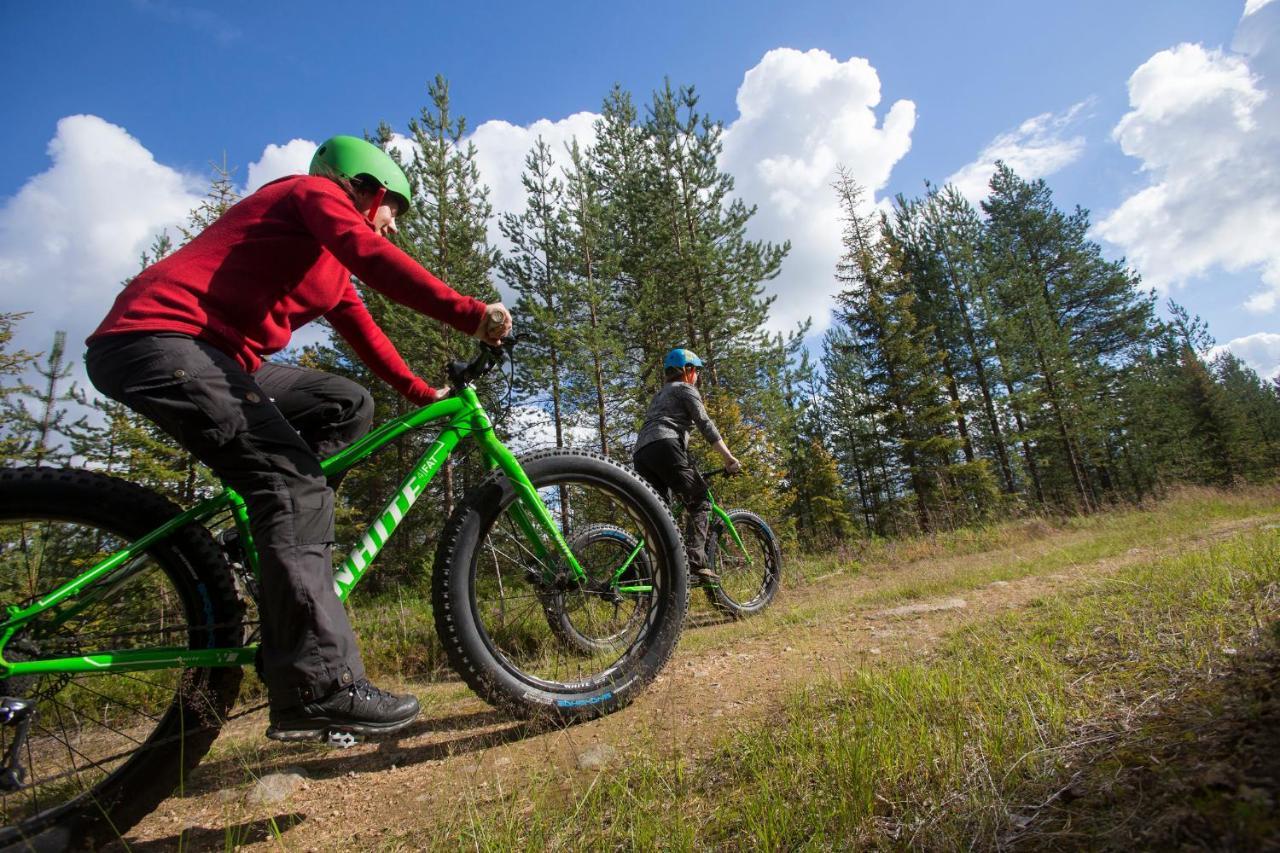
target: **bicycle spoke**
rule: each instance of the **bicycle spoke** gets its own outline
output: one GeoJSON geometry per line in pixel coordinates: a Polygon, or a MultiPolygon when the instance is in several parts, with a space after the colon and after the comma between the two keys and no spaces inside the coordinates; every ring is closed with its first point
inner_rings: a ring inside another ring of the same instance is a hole
{"type": "MultiPolygon", "coordinates": [[[[78,712],[91,722],[97,724],[100,728],[131,741],[140,746],[144,743],[125,732],[114,728],[108,724],[103,720],[98,719],[87,713],[82,710],[78,712]]],[[[76,712],[75,708],[51,697],[46,700],[49,703],[59,707],[65,708],[69,711],[76,712]]]]}
{"type": "MultiPolygon", "coordinates": [[[[120,705],[125,708],[141,715],[154,722],[158,723],[160,718],[152,715],[140,708],[122,701],[116,697],[109,696],[86,686],[78,681],[72,681],[69,686],[73,686],[79,689],[120,705]]],[[[120,676],[126,676],[131,675],[128,673],[119,673],[120,676]]],[[[151,683],[143,681],[150,686],[157,686],[151,683]]],[[[142,681],[141,679],[133,679],[138,681],[142,681]]]]}

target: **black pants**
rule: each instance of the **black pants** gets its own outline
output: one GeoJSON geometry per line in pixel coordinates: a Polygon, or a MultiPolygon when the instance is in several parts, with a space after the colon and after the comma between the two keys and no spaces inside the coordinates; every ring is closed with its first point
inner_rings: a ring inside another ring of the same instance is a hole
{"type": "Polygon", "coordinates": [[[637,472],[669,503],[673,492],[685,506],[685,543],[690,569],[707,568],[706,550],[710,507],[710,501],[707,483],[694,466],[693,461],[682,443],[674,439],[664,439],[644,445],[634,453],[633,460],[637,472]]]}
{"type": "Polygon", "coordinates": [[[164,333],[110,336],[94,342],[85,356],[90,379],[100,391],[154,421],[245,499],[260,563],[261,660],[272,707],[284,708],[322,697],[365,676],[364,667],[344,608],[334,589],[331,556],[334,533],[334,495],[320,468],[320,459],[345,447],[370,429],[374,404],[368,392],[353,381],[312,370],[266,363],[252,376],[218,348],[186,336],[164,333]]]}

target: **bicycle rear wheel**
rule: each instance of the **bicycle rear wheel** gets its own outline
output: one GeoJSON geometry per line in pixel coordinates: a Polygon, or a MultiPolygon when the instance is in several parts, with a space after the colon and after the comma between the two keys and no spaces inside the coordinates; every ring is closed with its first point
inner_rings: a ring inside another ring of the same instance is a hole
{"type": "MultiPolygon", "coordinates": [[[[5,827],[0,830],[0,847],[22,849],[93,848],[125,832],[179,786],[211,746],[239,690],[240,668],[177,668],[121,673],[68,673],[0,679],[0,694],[34,704],[34,716],[20,756],[27,772],[21,787],[0,792],[5,827]]],[[[8,661],[45,659],[151,647],[226,647],[242,642],[241,607],[217,548],[203,528],[190,525],[26,625],[8,641],[3,653],[8,661]]],[[[177,506],[148,490],[92,472],[38,468],[0,471],[0,602],[23,605],[53,590],[180,512],[177,506]]],[[[7,754],[18,729],[0,726],[0,754],[7,754]]]]}
{"type": "Polygon", "coordinates": [[[597,716],[625,706],[653,679],[672,653],[688,606],[687,570],[680,536],[664,504],[646,483],[614,461],[596,454],[559,450],[534,453],[519,461],[589,577],[583,584],[573,579],[557,555],[543,556],[528,540],[512,483],[496,471],[467,496],[447,525],[437,556],[433,585],[437,632],[454,668],[482,698],[520,717],[552,717],[567,721],[597,716]],[[619,575],[628,553],[643,541],[645,547],[619,575]]]}
{"type": "Polygon", "coordinates": [[[744,509],[734,509],[726,511],[743,542],[740,548],[725,524],[717,519],[711,530],[709,562],[720,578],[719,584],[706,589],[711,603],[728,614],[738,618],[753,615],[765,609],[776,595],[781,578],[781,556],[777,540],[766,522],[756,514],[744,509]]]}

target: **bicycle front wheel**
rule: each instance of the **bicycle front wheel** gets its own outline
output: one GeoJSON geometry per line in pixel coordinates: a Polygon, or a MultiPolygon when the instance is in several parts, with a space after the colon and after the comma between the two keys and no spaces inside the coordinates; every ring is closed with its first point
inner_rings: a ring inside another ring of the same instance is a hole
{"type": "MultiPolygon", "coordinates": [[[[14,699],[34,709],[24,741],[16,724],[0,726],[0,757],[9,755],[17,737],[22,776],[0,779],[1,849],[91,849],[120,836],[179,786],[211,745],[238,693],[240,668],[175,668],[115,673],[55,673],[0,679],[0,695],[11,707],[14,699]]],[[[192,524],[22,626],[3,648],[6,662],[32,661],[162,647],[198,648],[239,646],[243,635],[240,607],[230,575],[207,531],[192,524]]],[[[45,468],[0,470],[0,603],[25,605],[58,588],[179,513],[178,506],[146,489],[96,473],[45,468]]]]}
{"type": "Polygon", "coordinates": [[[659,496],[638,476],[603,455],[554,449],[522,457],[520,463],[588,577],[579,580],[540,536],[531,538],[529,521],[508,478],[496,471],[468,495],[447,524],[437,556],[433,584],[437,631],[453,667],[482,698],[520,717],[552,717],[567,721],[595,717],[625,706],[654,678],[674,650],[688,606],[687,570],[680,534],[659,496]]]}
{"type": "Polygon", "coordinates": [[[710,563],[720,578],[720,583],[707,589],[712,604],[731,616],[743,617],[755,614],[765,609],[776,595],[781,579],[781,554],[776,538],[766,522],[756,514],[743,509],[733,509],[726,512],[742,541],[741,547],[724,523],[717,519],[711,530],[710,563]]]}

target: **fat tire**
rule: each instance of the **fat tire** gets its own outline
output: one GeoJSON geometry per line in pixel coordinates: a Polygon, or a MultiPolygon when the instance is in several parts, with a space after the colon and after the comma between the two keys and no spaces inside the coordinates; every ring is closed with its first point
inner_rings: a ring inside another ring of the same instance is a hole
{"type": "MultiPolygon", "coordinates": [[[[237,696],[242,676],[241,668],[186,668],[181,678],[182,689],[142,747],[119,768],[84,795],[0,830],[0,850],[47,850],[92,849],[121,836],[171,794],[209,750],[237,696]],[[146,749],[146,744],[163,741],[163,745],[146,749]]],[[[36,516],[91,525],[132,540],[141,537],[182,511],[177,505],[149,489],[91,471],[39,467],[0,470],[0,519],[36,516]]],[[[220,625],[210,636],[212,645],[230,647],[243,643],[242,604],[235,594],[232,578],[215,543],[204,528],[193,523],[148,550],[182,598],[189,626],[220,625]]]]}
{"type": "MultiPolygon", "coordinates": [[[[776,537],[767,523],[757,514],[746,509],[736,508],[725,511],[744,540],[749,536],[756,536],[765,546],[767,564],[765,568],[767,575],[760,591],[756,597],[746,602],[739,602],[727,595],[720,585],[706,587],[706,593],[711,604],[732,618],[743,618],[757,614],[767,608],[775,597],[780,584],[782,565],[780,549],[776,537]]],[[[720,536],[729,536],[727,529],[717,520],[711,531],[710,541],[712,550],[720,550],[720,536]]],[[[716,556],[713,552],[709,561],[712,566],[716,566],[716,556]]],[[[729,547],[737,547],[729,537],[729,547]]]]}
{"type": "Polygon", "coordinates": [[[504,666],[484,640],[472,607],[474,570],[482,537],[515,496],[511,482],[497,470],[467,494],[446,524],[436,556],[433,581],[433,603],[437,633],[453,668],[483,700],[518,718],[569,723],[598,717],[626,706],[653,680],[674,651],[688,609],[688,576],[682,539],[665,503],[638,475],[604,455],[587,451],[543,450],[520,457],[519,462],[535,488],[561,474],[577,475],[612,487],[649,526],[657,538],[651,545],[659,556],[661,582],[655,592],[655,623],[610,679],[597,679],[576,689],[548,690],[504,666]]]}

